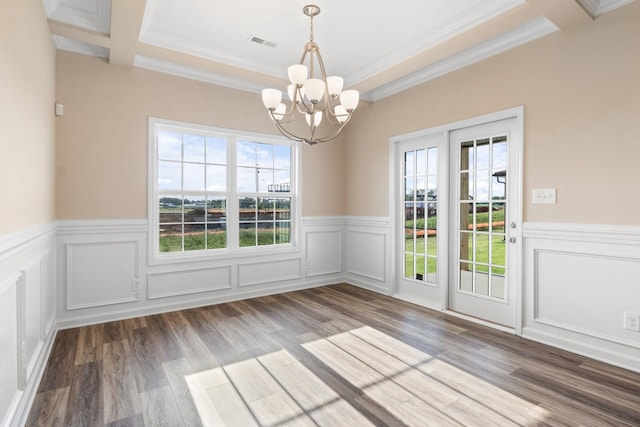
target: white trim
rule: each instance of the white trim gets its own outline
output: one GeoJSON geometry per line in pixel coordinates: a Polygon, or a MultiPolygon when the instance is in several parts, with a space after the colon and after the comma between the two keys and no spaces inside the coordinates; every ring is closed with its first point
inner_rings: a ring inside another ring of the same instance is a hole
{"type": "Polygon", "coordinates": [[[536,238],[556,240],[571,241],[593,243],[610,243],[639,246],[640,244],[640,226],[620,225],[576,224],[558,223],[549,223],[527,222],[523,228],[523,236],[527,238],[536,238]]]}
{"type": "Polygon", "coordinates": [[[38,225],[19,231],[4,235],[0,235],[0,261],[4,257],[13,255],[13,253],[36,244],[41,240],[52,236],[56,231],[56,226],[54,222],[46,224],[38,225]]]}
{"type": "Polygon", "coordinates": [[[552,33],[560,29],[545,17],[537,17],[513,29],[435,63],[415,72],[372,90],[362,95],[362,99],[373,101],[377,101],[415,86],[502,53],[552,33]]]}
{"type": "Polygon", "coordinates": [[[105,233],[146,233],[148,230],[148,224],[146,219],[96,219],[94,220],[60,220],[56,221],[58,231],[58,235],[62,236],[81,235],[100,234],[105,233]]]}
{"type": "Polygon", "coordinates": [[[231,289],[231,275],[232,265],[224,265],[222,266],[212,267],[196,268],[181,270],[173,269],[169,271],[156,272],[147,274],[147,294],[149,300],[186,295],[217,291],[231,289]],[[185,291],[165,292],[154,292],[152,288],[152,283],[151,279],[155,276],[177,275],[182,272],[189,273],[199,271],[214,271],[217,270],[227,270],[227,280],[226,286],[191,289],[185,291]]]}
{"type": "Polygon", "coordinates": [[[635,0],[577,0],[588,13],[593,17],[597,17],[602,15],[613,10],[626,5],[634,1],[635,0]]]}
{"type": "Polygon", "coordinates": [[[237,264],[238,286],[240,288],[265,284],[275,283],[284,281],[297,280],[302,278],[302,260],[299,258],[286,258],[284,259],[273,259],[266,261],[261,261],[241,262],[237,264]],[[267,266],[271,266],[276,270],[278,263],[292,262],[290,261],[297,262],[297,273],[286,276],[282,276],[261,281],[251,280],[253,281],[245,281],[241,280],[242,267],[245,267],[262,265],[267,266]]]}

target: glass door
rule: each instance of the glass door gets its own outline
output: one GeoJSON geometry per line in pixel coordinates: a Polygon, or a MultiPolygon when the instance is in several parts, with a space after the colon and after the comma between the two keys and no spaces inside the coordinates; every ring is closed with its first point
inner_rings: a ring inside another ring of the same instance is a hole
{"type": "Polygon", "coordinates": [[[510,271],[517,249],[515,238],[509,236],[509,226],[514,229],[518,226],[512,214],[511,203],[517,196],[517,185],[510,185],[511,176],[517,176],[517,163],[511,149],[511,137],[515,123],[515,118],[455,131],[450,134],[451,160],[452,234],[450,238],[452,248],[451,283],[449,290],[449,306],[451,310],[509,327],[515,327],[515,285],[510,271]]]}

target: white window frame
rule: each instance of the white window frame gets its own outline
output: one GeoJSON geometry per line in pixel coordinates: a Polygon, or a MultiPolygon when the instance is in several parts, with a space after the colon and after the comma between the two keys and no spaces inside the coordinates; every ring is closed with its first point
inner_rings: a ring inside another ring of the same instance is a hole
{"type": "Polygon", "coordinates": [[[299,247],[301,223],[301,215],[300,174],[299,170],[300,154],[299,144],[280,136],[228,129],[152,117],[148,118],[148,195],[147,200],[149,265],[154,265],[181,262],[192,262],[289,253],[301,251],[299,247]],[[224,135],[228,138],[227,159],[227,237],[228,247],[195,251],[159,252],[159,207],[156,201],[158,196],[157,181],[157,132],[159,128],[165,129],[172,128],[179,132],[189,132],[224,135]],[[239,229],[236,152],[236,143],[238,139],[248,140],[259,143],[286,145],[291,147],[291,206],[290,243],[273,245],[244,247],[239,247],[238,236],[239,229]]]}

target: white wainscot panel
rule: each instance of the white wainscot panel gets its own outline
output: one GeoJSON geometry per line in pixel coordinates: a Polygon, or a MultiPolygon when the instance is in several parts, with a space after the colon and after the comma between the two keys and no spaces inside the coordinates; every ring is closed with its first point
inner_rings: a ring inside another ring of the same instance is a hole
{"type": "Polygon", "coordinates": [[[76,309],[139,301],[138,270],[138,241],[113,241],[115,242],[77,243],[67,243],[67,254],[67,309],[76,309]]]}
{"type": "Polygon", "coordinates": [[[0,425],[4,425],[2,418],[6,420],[11,419],[15,411],[20,393],[19,390],[20,386],[18,372],[18,315],[16,302],[18,293],[17,288],[18,281],[21,280],[19,276],[15,276],[0,283],[0,377],[1,381],[0,388],[0,425]]]}
{"type": "Polygon", "coordinates": [[[386,235],[383,233],[372,232],[350,231],[348,234],[348,251],[347,255],[348,263],[348,272],[354,274],[380,281],[385,281],[385,265],[386,235]]]}
{"type": "Polygon", "coordinates": [[[31,264],[23,272],[23,279],[22,281],[24,300],[23,306],[24,310],[22,336],[24,352],[23,369],[26,369],[26,378],[29,379],[33,371],[38,356],[43,345],[44,335],[43,315],[45,312],[43,302],[43,294],[46,288],[46,284],[43,279],[46,277],[43,271],[43,261],[39,261],[31,264]]]}
{"type": "Polygon", "coordinates": [[[534,320],[540,323],[630,346],[640,348],[640,334],[623,329],[623,314],[625,310],[637,312],[640,305],[640,286],[638,286],[640,275],[640,259],[627,257],[537,249],[534,253],[534,320]]]}
{"type": "Polygon", "coordinates": [[[231,266],[223,266],[221,267],[193,269],[180,271],[173,270],[165,272],[150,273],[148,276],[148,299],[154,299],[198,293],[229,289],[231,286],[231,266]]]}
{"type": "Polygon", "coordinates": [[[240,287],[270,283],[297,279],[301,279],[301,258],[277,260],[271,260],[259,262],[244,263],[238,264],[238,282],[240,287]]]}
{"type": "Polygon", "coordinates": [[[306,277],[334,274],[341,273],[342,269],[342,253],[341,249],[342,245],[342,233],[339,231],[315,231],[306,233],[306,277]]]}

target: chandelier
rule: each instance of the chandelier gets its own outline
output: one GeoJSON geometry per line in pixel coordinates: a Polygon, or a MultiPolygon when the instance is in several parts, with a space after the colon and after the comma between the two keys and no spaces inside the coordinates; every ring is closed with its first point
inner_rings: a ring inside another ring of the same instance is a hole
{"type": "Polygon", "coordinates": [[[303,8],[304,14],[310,17],[310,39],[306,44],[299,64],[295,64],[288,67],[288,76],[291,84],[286,88],[290,101],[289,106],[282,102],[282,91],[275,89],[262,89],[262,100],[271,118],[280,132],[289,139],[306,143],[311,145],[335,139],[342,131],[351,118],[352,113],[357,107],[359,100],[359,92],[355,90],[342,90],[344,82],[343,77],[333,76],[327,77],[318,46],[314,41],[313,24],[313,18],[320,13],[320,7],[313,5],[308,5],[303,8]],[[308,136],[298,136],[284,126],[293,122],[294,118],[301,115],[305,117],[308,127],[308,136]],[[322,136],[318,135],[318,128],[323,119],[330,123],[332,129],[322,136]]]}

